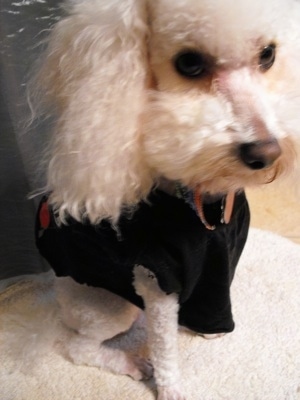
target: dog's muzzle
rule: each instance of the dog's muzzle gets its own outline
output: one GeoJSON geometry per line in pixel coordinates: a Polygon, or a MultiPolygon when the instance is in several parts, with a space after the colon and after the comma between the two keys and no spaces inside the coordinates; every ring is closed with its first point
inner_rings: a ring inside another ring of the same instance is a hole
{"type": "Polygon", "coordinates": [[[249,168],[253,170],[258,170],[266,168],[271,166],[278,158],[282,152],[277,140],[274,139],[270,140],[262,141],[258,141],[247,143],[241,144],[239,147],[239,157],[244,164],[249,168]]]}

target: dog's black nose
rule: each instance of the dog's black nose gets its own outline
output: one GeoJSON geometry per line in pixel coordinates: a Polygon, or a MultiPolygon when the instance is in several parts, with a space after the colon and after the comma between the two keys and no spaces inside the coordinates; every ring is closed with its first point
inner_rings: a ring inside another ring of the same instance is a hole
{"type": "Polygon", "coordinates": [[[248,143],[241,144],[239,148],[239,154],[240,158],[247,167],[253,170],[258,170],[266,168],[272,165],[277,158],[281,155],[281,149],[277,141],[275,140],[259,141],[248,143]]]}

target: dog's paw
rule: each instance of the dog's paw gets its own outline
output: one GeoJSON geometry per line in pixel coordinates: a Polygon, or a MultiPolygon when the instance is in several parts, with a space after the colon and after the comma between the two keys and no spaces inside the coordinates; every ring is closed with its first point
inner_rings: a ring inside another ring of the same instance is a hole
{"type": "Polygon", "coordinates": [[[127,375],[131,376],[134,380],[147,380],[153,377],[153,367],[151,363],[147,359],[140,357],[136,355],[133,355],[129,357],[130,361],[128,365],[128,371],[127,375]]]}
{"type": "Polygon", "coordinates": [[[220,338],[226,335],[227,334],[226,332],[224,333],[208,334],[200,334],[198,335],[207,340],[211,340],[215,339],[220,338]]]}
{"type": "Polygon", "coordinates": [[[173,384],[175,385],[167,386],[158,386],[158,395],[156,400],[186,400],[186,398],[182,390],[178,384],[173,384]]]}

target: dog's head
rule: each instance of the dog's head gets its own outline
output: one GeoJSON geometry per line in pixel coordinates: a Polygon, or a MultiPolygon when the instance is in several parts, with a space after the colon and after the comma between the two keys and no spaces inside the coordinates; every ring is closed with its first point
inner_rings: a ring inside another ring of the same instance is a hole
{"type": "Polygon", "coordinates": [[[133,205],[148,194],[152,186],[162,178],[179,181],[184,185],[212,193],[227,192],[249,186],[265,184],[292,168],[295,160],[294,138],[300,135],[300,27],[300,3],[296,0],[247,0],[239,2],[228,0],[78,0],[72,2],[70,13],[55,26],[51,34],[48,49],[38,76],[39,85],[48,102],[55,104],[58,115],[49,161],[47,190],[51,192],[51,201],[63,216],[66,212],[79,219],[85,214],[94,222],[107,218],[117,219],[123,207],[133,205]]]}

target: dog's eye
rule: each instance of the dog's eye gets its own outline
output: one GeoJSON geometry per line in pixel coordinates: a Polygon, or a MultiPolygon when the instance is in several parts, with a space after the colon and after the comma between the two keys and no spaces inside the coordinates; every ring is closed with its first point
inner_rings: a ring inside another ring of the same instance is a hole
{"type": "Polygon", "coordinates": [[[263,48],[259,56],[259,65],[261,69],[261,70],[265,71],[271,68],[274,63],[276,55],[276,48],[275,44],[271,44],[263,48]]]}
{"type": "Polygon", "coordinates": [[[176,69],[179,74],[188,77],[194,78],[198,77],[204,73],[206,69],[205,66],[205,62],[203,57],[200,53],[191,51],[186,51],[188,52],[180,53],[175,59],[174,64],[176,69]]]}

